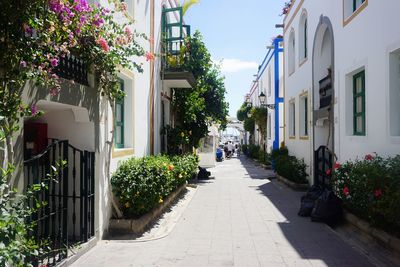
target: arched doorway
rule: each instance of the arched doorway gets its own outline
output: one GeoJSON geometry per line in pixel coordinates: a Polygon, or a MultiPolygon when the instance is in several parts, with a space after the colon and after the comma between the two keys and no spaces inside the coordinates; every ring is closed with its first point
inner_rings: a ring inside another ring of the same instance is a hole
{"type": "Polygon", "coordinates": [[[313,55],[313,139],[314,161],[314,183],[318,183],[329,184],[329,171],[332,166],[334,151],[334,93],[335,89],[334,76],[334,38],[332,25],[328,17],[321,16],[314,36],[313,55]]]}

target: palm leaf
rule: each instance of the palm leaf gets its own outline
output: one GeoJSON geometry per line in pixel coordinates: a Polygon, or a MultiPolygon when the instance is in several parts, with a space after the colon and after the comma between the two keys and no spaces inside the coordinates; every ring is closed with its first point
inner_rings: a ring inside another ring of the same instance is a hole
{"type": "Polygon", "coordinates": [[[182,14],[183,16],[186,12],[191,6],[200,2],[200,0],[184,0],[184,1],[182,5],[182,14]]]}

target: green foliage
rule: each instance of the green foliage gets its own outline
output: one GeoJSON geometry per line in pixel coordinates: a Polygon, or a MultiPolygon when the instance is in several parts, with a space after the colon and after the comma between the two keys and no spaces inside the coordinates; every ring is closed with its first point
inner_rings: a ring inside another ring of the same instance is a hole
{"type": "Polygon", "coordinates": [[[258,130],[259,128],[262,138],[263,140],[266,134],[267,123],[267,119],[268,113],[267,108],[261,107],[253,107],[251,110],[251,117],[254,118],[255,123],[258,125],[258,130]]]}
{"type": "Polygon", "coordinates": [[[237,112],[237,118],[239,121],[243,121],[247,118],[247,114],[250,112],[251,108],[250,105],[249,107],[245,101],[241,106],[239,110],[237,112]]]}
{"type": "Polygon", "coordinates": [[[170,158],[166,156],[151,156],[137,159],[132,158],[122,163],[113,175],[111,179],[112,189],[115,195],[118,199],[125,217],[130,218],[138,217],[148,212],[165,199],[171,192],[191,178],[196,174],[198,160],[196,155],[186,155],[184,156],[177,156],[170,158]]]}
{"type": "Polygon", "coordinates": [[[15,189],[11,189],[6,179],[14,172],[15,167],[10,165],[5,169],[0,169],[0,209],[1,213],[0,218],[0,266],[32,266],[27,259],[38,257],[48,252],[42,249],[46,244],[46,240],[40,240],[41,245],[32,237],[28,237],[29,232],[34,231],[36,225],[35,221],[29,221],[31,215],[48,203],[38,200],[37,196],[47,190],[49,181],[54,180],[58,175],[59,171],[65,167],[66,161],[62,161],[53,166],[51,173],[47,175],[47,179],[42,181],[41,184],[34,184],[28,188],[25,194],[19,194],[15,189]],[[32,206],[28,205],[31,201],[32,206]]]}
{"type": "Polygon", "coordinates": [[[308,183],[306,169],[307,165],[305,164],[304,159],[299,159],[294,156],[290,156],[286,147],[281,147],[280,149],[272,151],[271,156],[272,159],[275,163],[275,168],[277,173],[287,179],[297,183],[308,183]]]}
{"type": "Polygon", "coordinates": [[[363,160],[348,161],[343,164],[335,163],[332,173],[332,186],[337,195],[341,197],[346,208],[358,216],[366,220],[372,224],[400,237],[400,223],[398,219],[400,212],[400,155],[390,158],[384,159],[377,155],[366,155],[363,160]]]}
{"type": "Polygon", "coordinates": [[[244,125],[244,130],[250,133],[251,134],[255,133],[254,132],[255,125],[255,121],[253,117],[249,117],[251,118],[246,118],[244,121],[243,127],[244,125]]]}
{"type": "MultiPolygon", "coordinates": [[[[187,71],[193,73],[196,81],[195,87],[190,89],[178,89],[173,91],[172,98],[172,105],[176,118],[176,131],[187,133],[190,131],[188,146],[198,147],[201,138],[207,136],[208,132],[208,126],[215,122],[222,128],[226,127],[227,123],[228,108],[228,104],[225,99],[226,90],[224,80],[218,67],[212,63],[211,56],[204,43],[200,34],[197,30],[194,35],[186,39],[186,49],[190,49],[190,56],[186,58],[183,64],[183,68],[187,71]]],[[[177,150],[177,148],[170,150],[173,151],[177,150]]]]}
{"type": "Polygon", "coordinates": [[[255,159],[256,159],[260,162],[267,164],[270,164],[271,162],[271,157],[261,146],[253,144],[248,144],[250,145],[242,145],[242,149],[244,154],[249,157],[255,159]]]}

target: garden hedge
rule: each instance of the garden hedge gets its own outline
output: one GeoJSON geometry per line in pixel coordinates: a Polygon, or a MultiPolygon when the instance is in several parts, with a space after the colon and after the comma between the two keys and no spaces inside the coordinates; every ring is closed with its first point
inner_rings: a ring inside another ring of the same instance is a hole
{"type": "Polygon", "coordinates": [[[279,149],[273,150],[270,157],[274,160],[275,164],[275,169],[278,174],[293,182],[303,184],[308,183],[306,169],[306,165],[303,159],[299,159],[294,156],[290,156],[286,147],[282,147],[279,149]]]}
{"type": "Polygon", "coordinates": [[[327,175],[332,175],[332,186],[337,195],[342,198],[345,207],[354,214],[366,220],[375,226],[400,237],[400,222],[399,218],[400,212],[400,155],[385,159],[375,154],[376,155],[367,155],[362,159],[358,159],[354,161],[348,161],[343,164],[335,163],[333,169],[327,171],[327,175]]]}
{"type": "Polygon", "coordinates": [[[198,159],[196,155],[186,155],[173,157],[163,156],[151,156],[140,158],[132,158],[122,163],[113,175],[111,179],[112,189],[120,204],[122,210],[126,218],[137,218],[153,209],[157,204],[162,203],[165,198],[173,191],[188,180],[192,178],[196,175],[197,169],[198,159]]]}

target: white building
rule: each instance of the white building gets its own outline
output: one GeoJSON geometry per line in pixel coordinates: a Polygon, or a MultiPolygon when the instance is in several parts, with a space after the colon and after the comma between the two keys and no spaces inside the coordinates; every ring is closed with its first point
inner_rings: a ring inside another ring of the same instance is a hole
{"type": "MultiPolygon", "coordinates": [[[[159,56],[147,62],[144,57],[131,59],[143,64],[143,74],[124,69],[119,73],[120,84],[126,95],[124,99],[116,103],[114,119],[108,102],[98,94],[98,85],[82,61],[75,67],[78,77],[61,77],[75,80],[74,85],[66,80],[59,95],[50,97],[48,89],[27,85],[23,93],[24,102],[30,105],[34,104],[45,113],[37,120],[26,119],[20,123],[22,131],[17,134],[15,149],[16,165],[22,165],[24,161],[24,168],[16,175],[21,178],[15,182],[22,188],[38,179],[44,178],[50,167],[59,159],[65,159],[69,162],[59,178],[59,184],[50,186],[51,196],[48,200],[50,208],[57,201],[57,210],[52,211],[48,218],[55,223],[49,231],[48,222],[39,223],[39,235],[56,235],[58,244],[63,244],[63,248],[55,247],[51,248],[66,253],[65,247],[77,241],[95,243],[106,235],[112,212],[111,189],[109,185],[110,174],[115,171],[120,161],[130,158],[160,153],[166,146],[167,140],[161,134],[161,129],[164,125],[173,124],[169,106],[172,87],[178,90],[185,90],[193,85],[194,79],[191,73],[167,64],[164,55],[177,56],[175,52],[180,51],[184,37],[190,34],[190,27],[183,24],[182,9],[175,0],[164,1],[160,0],[141,1],[127,0],[127,10],[136,22],[133,27],[140,33],[144,33],[152,41],[142,40],[141,44],[145,50],[159,56]],[[111,145],[111,160],[107,157],[111,145]],[[63,234],[54,231],[61,228],[63,234]],[[112,141],[112,134],[114,129],[115,135],[112,141]]],[[[107,0],[93,1],[112,9],[107,0]]],[[[64,256],[57,256],[55,260],[60,261],[64,256]]]]}
{"type": "Polygon", "coordinates": [[[398,13],[400,2],[396,0],[380,1],[354,0],[331,1],[327,0],[295,0],[284,20],[285,60],[285,140],[290,153],[305,160],[308,165],[311,183],[326,178],[325,171],[330,168],[334,157],[340,162],[362,157],[366,154],[375,152],[384,156],[398,154],[400,150],[400,73],[400,38],[397,27],[399,22],[398,13]],[[324,156],[330,164],[322,164],[324,156]],[[320,146],[319,154],[314,153],[320,146]],[[327,152],[325,156],[322,155],[323,151],[327,152]]]}

